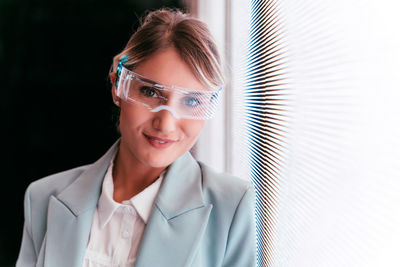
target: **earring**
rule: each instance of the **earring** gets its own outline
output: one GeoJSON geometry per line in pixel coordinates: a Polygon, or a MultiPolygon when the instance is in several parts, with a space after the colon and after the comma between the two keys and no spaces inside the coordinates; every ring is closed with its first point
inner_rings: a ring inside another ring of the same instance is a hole
{"type": "Polygon", "coordinates": [[[114,101],[115,105],[119,107],[120,106],[120,102],[117,100],[114,101]]]}

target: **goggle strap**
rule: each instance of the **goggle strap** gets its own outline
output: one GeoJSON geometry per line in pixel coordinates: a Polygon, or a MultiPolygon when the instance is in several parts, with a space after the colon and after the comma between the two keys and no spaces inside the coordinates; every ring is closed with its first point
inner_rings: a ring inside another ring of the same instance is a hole
{"type": "Polygon", "coordinates": [[[119,60],[119,61],[116,73],[117,74],[116,77],[115,86],[117,86],[119,81],[119,79],[121,75],[122,68],[124,67],[123,64],[124,63],[128,61],[128,56],[121,56],[119,60]]]}

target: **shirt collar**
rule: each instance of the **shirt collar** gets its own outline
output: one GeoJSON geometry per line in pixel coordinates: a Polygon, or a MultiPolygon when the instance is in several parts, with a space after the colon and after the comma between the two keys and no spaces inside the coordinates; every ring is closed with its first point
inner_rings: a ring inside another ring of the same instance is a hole
{"type": "MultiPolygon", "coordinates": [[[[98,211],[99,221],[102,229],[110,221],[114,213],[122,204],[118,203],[113,199],[113,195],[114,187],[112,173],[114,159],[115,155],[111,161],[108,169],[105,175],[103,182],[102,188],[102,192],[99,199],[98,206],[98,211]]],[[[160,175],[158,179],[142,191],[127,201],[136,209],[136,210],[139,215],[146,225],[150,216],[154,201],[158,193],[163,179],[165,174],[164,170],[160,175]]]]}
{"type": "Polygon", "coordinates": [[[147,222],[150,216],[152,210],[153,204],[155,200],[161,185],[162,179],[163,181],[165,170],[159,177],[159,178],[141,192],[133,197],[129,200],[141,217],[145,224],[147,224],[147,222]]]}

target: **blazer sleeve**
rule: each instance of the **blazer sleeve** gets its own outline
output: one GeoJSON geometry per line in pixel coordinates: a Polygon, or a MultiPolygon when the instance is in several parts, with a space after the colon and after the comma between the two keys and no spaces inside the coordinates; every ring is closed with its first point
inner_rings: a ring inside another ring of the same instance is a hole
{"type": "Polygon", "coordinates": [[[252,267],[256,266],[256,232],[254,211],[255,209],[255,195],[253,187],[249,186],[238,205],[230,227],[224,261],[222,267],[252,267]]]}
{"type": "Polygon", "coordinates": [[[22,242],[18,258],[16,263],[16,267],[26,267],[35,266],[37,259],[32,236],[31,213],[31,208],[30,193],[29,186],[25,193],[24,208],[24,215],[25,219],[23,231],[23,235],[22,242]]]}

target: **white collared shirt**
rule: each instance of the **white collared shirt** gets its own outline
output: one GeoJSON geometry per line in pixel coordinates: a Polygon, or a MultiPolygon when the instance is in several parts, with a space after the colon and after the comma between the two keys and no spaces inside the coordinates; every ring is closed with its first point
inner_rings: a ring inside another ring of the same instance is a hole
{"type": "Polygon", "coordinates": [[[83,267],[117,267],[134,266],[139,245],[156,197],[158,193],[164,175],[164,171],[157,180],[141,192],[130,199],[126,200],[121,203],[116,202],[113,198],[114,185],[112,176],[113,160],[112,160],[105,176],[102,187],[102,192],[94,215],[84,261],[83,267]]]}

